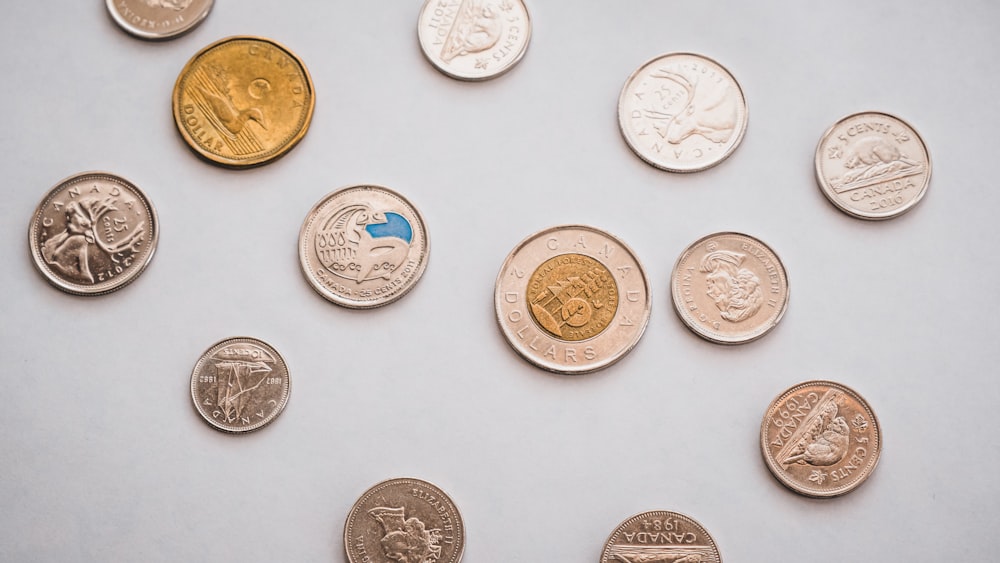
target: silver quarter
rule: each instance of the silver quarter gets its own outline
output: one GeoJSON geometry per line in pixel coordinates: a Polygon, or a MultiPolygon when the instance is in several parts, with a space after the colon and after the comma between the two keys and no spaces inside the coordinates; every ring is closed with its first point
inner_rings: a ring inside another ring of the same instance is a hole
{"type": "Polygon", "coordinates": [[[163,40],[175,38],[190,31],[204,20],[211,10],[214,0],[106,0],[106,5],[111,17],[123,30],[136,37],[149,40],[163,40]]]}
{"type": "Polygon", "coordinates": [[[523,0],[426,0],[418,19],[418,39],[423,53],[430,63],[441,72],[453,78],[470,81],[480,81],[497,77],[507,72],[522,59],[527,49],[531,32],[531,21],[523,0]]]}
{"type": "Polygon", "coordinates": [[[748,120],[748,107],[743,91],[733,75],[719,63],[707,57],[691,53],[670,53],[655,58],[642,65],[628,78],[620,95],[618,109],[620,130],[626,142],[635,154],[650,165],[671,172],[696,172],[715,166],[730,156],[740,143],[746,131],[748,120]]]}

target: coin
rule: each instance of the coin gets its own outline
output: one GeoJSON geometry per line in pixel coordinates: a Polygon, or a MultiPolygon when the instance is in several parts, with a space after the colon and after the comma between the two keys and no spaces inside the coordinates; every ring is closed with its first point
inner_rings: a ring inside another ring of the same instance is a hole
{"type": "Polygon", "coordinates": [[[153,40],[161,40],[174,38],[192,30],[206,18],[211,10],[214,0],[106,0],[107,8],[113,20],[125,31],[139,38],[153,40]]]}
{"type": "Polygon", "coordinates": [[[216,343],[201,356],[196,364],[191,377],[191,395],[195,408],[205,421],[218,430],[234,433],[244,433],[256,430],[272,422],[286,407],[290,390],[290,376],[284,360],[272,346],[256,338],[244,337],[232,337],[216,343]]]}
{"type": "Polygon", "coordinates": [[[770,404],[761,423],[760,444],[761,452],[768,468],[778,481],[795,492],[809,497],[831,497],[848,493],[862,484],[874,470],[882,449],[881,429],[875,414],[865,400],[853,390],[839,383],[818,380],[801,383],[785,391],[770,404]]]}
{"type": "Polygon", "coordinates": [[[223,39],[204,48],[188,62],[178,77],[173,91],[172,104],[174,119],[181,136],[196,154],[214,163],[229,167],[242,168],[265,164],[285,155],[306,135],[312,117],[315,101],[313,83],[303,62],[288,49],[271,40],[258,37],[239,36],[223,39]]]}
{"type": "Polygon", "coordinates": [[[331,302],[348,308],[367,309],[386,305],[403,297],[414,287],[426,268],[429,255],[429,241],[422,216],[408,200],[390,189],[373,185],[360,185],[345,188],[329,193],[310,210],[301,228],[298,242],[300,265],[306,279],[316,292],[331,302]]]}
{"type": "Polygon", "coordinates": [[[670,53],[655,58],[645,63],[628,78],[620,95],[618,109],[620,130],[627,144],[637,156],[652,166],[671,172],[696,172],[715,166],[730,156],[740,143],[747,129],[748,109],[742,89],[731,73],[717,62],[705,56],[689,53],[670,53]]]}
{"type": "Polygon", "coordinates": [[[418,18],[418,37],[423,55],[441,72],[453,78],[471,81],[480,81],[497,77],[507,72],[521,60],[528,46],[531,30],[530,18],[523,0],[426,0],[418,18]]]}
{"type": "Polygon", "coordinates": [[[922,199],[928,188],[931,174],[931,164],[926,145],[913,127],[899,118],[880,112],[863,112],[844,117],[824,133],[817,147],[815,158],[816,177],[822,192],[839,209],[856,218],[878,220],[893,218],[910,210],[922,199]]]}
{"type": "Polygon", "coordinates": [[[605,543],[599,563],[721,563],[721,558],[718,548],[709,533],[697,522],[691,518],[679,513],[668,511],[650,511],[633,516],[622,523],[611,535],[605,543]]]}
{"type": "Polygon", "coordinates": [[[672,299],[675,311],[686,326],[696,334],[710,341],[721,344],[736,344],[748,342],[759,338],[774,328],[780,320],[788,304],[789,288],[785,269],[777,255],[763,242],[748,235],[731,232],[722,232],[706,236],[692,243],[679,258],[672,272],[672,299]]]}
{"type": "Polygon", "coordinates": [[[61,181],[49,191],[37,208],[29,227],[29,245],[35,266],[52,285],[68,293],[80,295],[102,295],[124,287],[136,279],[144,270],[152,259],[158,240],[159,226],[155,209],[142,191],[127,179],[105,172],[83,172],[61,181]]]}
{"type": "Polygon", "coordinates": [[[549,228],[530,236],[515,247],[504,263],[498,275],[495,288],[495,311],[500,330],[513,349],[527,361],[543,369],[562,374],[584,374],[604,368],[616,362],[635,346],[647,325],[651,306],[648,280],[640,263],[630,248],[610,234],[589,226],[567,225],[549,228]]]}
{"type": "Polygon", "coordinates": [[[349,563],[433,562],[438,563],[458,563],[462,558],[465,541],[465,527],[461,516],[454,502],[440,488],[423,480],[411,478],[396,478],[379,483],[367,490],[352,507],[345,524],[344,543],[349,563]]]}

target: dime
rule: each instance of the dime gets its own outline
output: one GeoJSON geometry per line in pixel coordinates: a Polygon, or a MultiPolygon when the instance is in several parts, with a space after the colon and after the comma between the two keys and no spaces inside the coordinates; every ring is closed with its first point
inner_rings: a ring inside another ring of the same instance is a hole
{"type": "Polygon", "coordinates": [[[495,310],[501,332],[515,351],[529,362],[543,369],[564,374],[583,374],[604,368],[616,362],[635,346],[647,325],[651,306],[648,280],[640,263],[630,248],[612,235],[588,226],[568,225],[549,228],[532,235],[520,243],[507,258],[498,275],[495,292],[495,310]]]}
{"type": "Polygon", "coordinates": [[[916,205],[926,193],[931,176],[931,164],[926,145],[913,127],[899,118],[881,112],[863,112],[844,117],[824,133],[817,147],[815,158],[816,179],[824,195],[839,209],[856,218],[875,220],[889,219],[901,215],[916,205]]]}
{"type": "Polygon", "coordinates": [[[127,32],[142,39],[159,40],[175,38],[193,29],[205,19],[213,6],[214,0],[106,0],[107,9],[115,22],[127,32]]]}
{"type": "Polygon", "coordinates": [[[494,78],[508,72],[524,55],[530,38],[531,26],[527,9],[522,0],[426,0],[418,20],[418,38],[424,55],[439,71],[453,78],[471,81],[478,81],[494,78]]]}
{"type": "Polygon", "coordinates": [[[408,200],[390,189],[373,185],[359,185],[338,190],[326,195],[309,212],[300,231],[298,247],[301,268],[308,282],[323,297],[336,304],[351,308],[374,308],[394,302],[410,291],[421,277],[427,265],[429,252],[429,241],[422,216],[408,200]]]}
{"type": "Polygon", "coordinates": [[[696,521],[682,514],[669,511],[649,511],[634,516],[623,522],[610,536],[604,546],[599,563],[721,563],[721,558],[718,548],[709,533],[696,521]]]}
{"type": "Polygon", "coordinates": [[[206,47],[190,60],[179,75],[173,91],[172,104],[174,119],[180,134],[195,153],[212,162],[228,167],[243,168],[268,163],[286,154],[304,137],[309,127],[315,103],[313,83],[303,62],[288,49],[269,39],[245,36],[225,38],[206,47]]]}
{"type": "Polygon", "coordinates": [[[795,492],[809,497],[831,497],[848,493],[862,484],[874,470],[882,449],[881,429],[875,414],[865,400],[853,390],[841,384],[828,381],[808,381],[788,389],[772,402],[765,413],[761,427],[760,440],[761,453],[768,468],[778,481],[795,492]]]}
{"type": "Polygon", "coordinates": [[[411,478],[398,478],[382,482],[368,489],[353,506],[345,522],[344,543],[349,563],[433,562],[438,563],[458,563],[462,558],[465,540],[465,528],[461,515],[453,501],[439,488],[428,482],[411,478]]]}
{"type": "Polygon", "coordinates": [[[284,409],[288,400],[290,388],[289,372],[283,359],[275,349],[263,341],[248,337],[234,337],[220,341],[207,350],[197,361],[191,377],[191,395],[196,410],[210,425],[219,430],[234,433],[246,433],[260,428],[272,422],[284,409]]]}
{"type": "Polygon", "coordinates": [[[141,274],[152,259],[158,240],[159,226],[155,209],[142,191],[126,179],[106,172],[84,172],[65,179],[50,190],[36,210],[29,228],[29,244],[34,264],[52,285],[66,292],[79,295],[102,295],[126,286],[141,274]]]}
{"type": "Polygon", "coordinates": [[[715,166],[728,157],[740,143],[747,128],[748,108],[742,89],[734,77],[721,64],[704,56],[690,53],[672,53],[657,57],[645,63],[628,78],[620,95],[618,111],[620,129],[628,145],[635,154],[652,166],[671,172],[696,172],[715,166]]]}
{"type": "Polygon", "coordinates": [[[764,243],[748,235],[730,232],[723,232],[706,236],[691,244],[678,259],[672,274],[672,299],[675,311],[687,327],[699,336],[718,344],[736,344],[748,342],[761,337],[775,327],[784,313],[789,299],[789,288],[785,269],[777,255],[764,243]]]}

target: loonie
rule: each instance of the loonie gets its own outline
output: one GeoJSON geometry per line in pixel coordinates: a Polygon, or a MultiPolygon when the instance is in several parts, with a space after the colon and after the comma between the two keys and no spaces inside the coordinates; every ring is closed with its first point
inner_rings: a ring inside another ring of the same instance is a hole
{"type": "Polygon", "coordinates": [[[789,300],[789,287],[785,269],[777,255],[763,242],[742,233],[723,232],[706,236],[691,244],[678,259],[672,274],[672,301],[676,312],[687,327],[699,336],[718,344],[736,344],[748,342],[759,338],[775,327],[784,313],[789,300]]]}
{"type": "Polygon", "coordinates": [[[325,196],[309,212],[301,228],[298,243],[300,265],[307,281],[321,296],[334,303],[346,307],[363,309],[379,307],[400,299],[414,287],[426,268],[429,255],[429,241],[422,216],[410,202],[396,192],[380,186],[360,185],[337,190],[325,196]]]}
{"type": "Polygon", "coordinates": [[[816,179],[824,195],[839,209],[856,218],[875,220],[889,219],[901,215],[916,205],[926,193],[931,176],[931,163],[926,146],[917,132],[909,124],[898,118],[881,112],[862,112],[842,118],[824,133],[817,147],[815,158],[816,179]]]}
{"type": "Polygon", "coordinates": [[[672,53],[657,57],[645,63],[628,78],[620,95],[618,110],[620,130],[626,142],[635,154],[652,166],[672,172],[696,172],[715,166],[727,158],[741,142],[747,128],[748,108],[742,89],[734,77],[716,61],[700,55],[688,53],[672,53]]]}
{"type": "Polygon", "coordinates": [[[159,226],[155,209],[142,191],[126,179],[106,172],[84,172],[63,180],[50,190],[36,210],[29,228],[29,244],[34,264],[52,285],[66,292],[79,295],[102,295],[121,288],[135,280],[144,270],[152,259],[158,240],[159,226]]]}
{"type": "Polygon", "coordinates": [[[433,562],[438,563],[458,563],[462,558],[465,540],[465,528],[461,515],[453,501],[439,488],[428,482],[411,478],[396,478],[376,484],[364,493],[352,507],[345,524],[344,543],[349,563],[433,562]]]}
{"type": "Polygon", "coordinates": [[[668,511],[650,511],[633,516],[621,524],[611,535],[605,543],[599,563],[721,563],[721,558],[718,548],[709,533],[696,521],[682,514],[668,511]]]}
{"type": "Polygon", "coordinates": [[[218,430],[234,433],[246,433],[260,428],[272,422],[286,407],[290,390],[290,378],[286,364],[278,352],[268,344],[258,339],[246,337],[234,337],[220,341],[207,350],[197,361],[191,377],[191,395],[195,408],[205,421],[218,430]]]}
{"type": "Polygon", "coordinates": [[[513,349],[527,361],[543,369],[564,374],[583,374],[604,368],[616,362],[636,345],[648,322],[651,305],[648,280],[641,265],[630,248],[611,235],[590,226],[569,225],[550,228],[532,235],[520,243],[507,258],[498,275],[495,290],[495,311],[500,330],[513,349]]]}
{"type": "Polygon", "coordinates": [[[172,96],[172,107],[176,126],[189,147],[198,155],[214,163],[229,167],[242,168],[265,164],[283,156],[303,138],[308,130],[315,103],[313,83],[303,62],[288,49],[271,40],[257,37],[239,36],[224,39],[205,47],[188,62],[177,79],[172,96]]]}
{"type": "Polygon", "coordinates": [[[828,381],[808,381],[788,389],[772,402],[765,413],[761,427],[760,446],[766,465],[776,479],[791,490],[809,497],[831,497],[848,493],[862,484],[874,470],[882,449],[881,428],[874,413],[866,401],[853,390],[843,385],[828,381]]]}
{"type": "Polygon", "coordinates": [[[528,46],[531,30],[530,18],[523,0],[426,0],[418,19],[418,37],[423,54],[441,72],[453,78],[471,81],[480,81],[497,77],[509,71],[523,56],[528,46]]]}
{"type": "Polygon", "coordinates": [[[125,31],[139,38],[151,40],[162,40],[174,38],[189,32],[203,21],[208,15],[212,8],[214,0],[106,0],[107,9],[113,20],[125,31]]]}

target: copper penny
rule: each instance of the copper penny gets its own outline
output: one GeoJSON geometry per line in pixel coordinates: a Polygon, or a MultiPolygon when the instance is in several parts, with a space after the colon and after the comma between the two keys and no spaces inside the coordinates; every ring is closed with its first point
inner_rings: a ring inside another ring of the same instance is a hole
{"type": "Polygon", "coordinates": [[[29,246],[35,266],[52,285],[66,292],[79,295],[102,295],[119,289],[135,280],[144,270],[152,258],[157,244],[159,225],[154,207],[139,188],[125,178],[104,172],[84,172],[63,180],[50,190],[37,208],[29,228],[29,246]]]}
{"type": "Polygon", "coordinates": [[[259,339],[247,337],[232,337],[216,343],[201,356],[195,366],[191,378],[191,395],[196,410],[208,424],[219,430],[234,433],[244,433],[256,430],[272,422],[286,407],[290,390],[290,378],[286,362],[273,347],[259,339]]]}
{"type": "Polygon", "coordinates": [[[721,563],[721,556],[713,538],[700,524],[691,518],[679,513],[668,511],[650,511],[633,516],[622,523],[611,535],[605,544],[601,554],[600,563],[721,563]]]}
{"type": "Polygon", "coordinates": [[[863,219],[880,220],[896,217],[912,209],[924,196],[929,185],[931,170],[929,153],[922,139],[913,127],[901,119],[882,112],[862,112],[842,118],[824,133],[817,147],[815,158],[816,178],[823,193],[837,208],[854,217],[863,219]]]}
{"type": "Polygon", "coordinates": [[[686,326],[696,334],[715,343],[736,344],[748,342],[761,337],[775,327],[785,312],[789,297],[789,287],[786,273],[780,259],[766,244],[755,238],[741,233],[723,232],[706,236],[691,244],[678,259],[672,274],[672,299],[675,311],[686,326]]]}
{"type": "Polygon", "coordinates": [[[879,459],[882,448],[881,428],[873,410],[857,392],[839,383],[818,380],[801,383],[785,391],[770,404],[763,418],[760,435],[760,447],[766,465],[777,480],[793,491],[809,497],[832,497],[847,493],[858,487],[872,474],[879,459]]]}
{"type": "Polygon", "coordinates": [[[349,563],[458,563],[462,558],[465,541],[465,527],[460,513],[452,499],[438,487],[423,480],[411,478],[397,478],[378,483],[362,494],[350,511],[345,524],[344,543],[349,563]]]}

